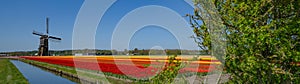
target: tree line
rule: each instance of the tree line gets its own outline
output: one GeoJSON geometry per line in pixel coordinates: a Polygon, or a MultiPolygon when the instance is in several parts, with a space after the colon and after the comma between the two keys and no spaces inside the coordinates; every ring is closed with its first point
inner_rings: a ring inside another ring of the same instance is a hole
{"type": "MultiPolygon", "coordinates": [[[[77,54],[82,55],[206,55],[205,51],[197,50],[190,50],[172,49],[159,50],[157,49],[142,49],[134,48],[133,50],[129,50],[125,49],[123,51],[113,50],[97,50],[91,49],[73,50],[49,50],[50,57],[51,56],[72,56],[77,54]]],[[[7,56],[37,56],[38,51],[16,51],[14,52],[4,52],[0,53],[1,54],[7,56]]]]}

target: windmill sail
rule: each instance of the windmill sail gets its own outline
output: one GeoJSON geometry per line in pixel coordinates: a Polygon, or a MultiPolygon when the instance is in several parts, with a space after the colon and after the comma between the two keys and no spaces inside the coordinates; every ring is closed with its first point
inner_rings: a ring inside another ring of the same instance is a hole
{"type": "Polygon", "coordinates": [[[49,35],[49,18],[47,16],[46,21],[46,34],[49,35]]]}
{"type": "Polygon", "coordinates": [[[43,36],[44,34],[39,32],[33,31],[33,33],[32,34],[40,36],[43,36]]]}
{"type": "Polygon", "coordinates": [[[57,40],[61,40],[61,38],[50,36],[49,37],[49,38],[57,40]]]}

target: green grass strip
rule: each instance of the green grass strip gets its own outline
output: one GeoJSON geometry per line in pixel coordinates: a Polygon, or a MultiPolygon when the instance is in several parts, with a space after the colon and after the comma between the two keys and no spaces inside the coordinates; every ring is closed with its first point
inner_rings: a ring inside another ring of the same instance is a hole
{"type": "Polygon", "coordinates": [[[22,74],[9,60],[9,59],[0,58],[0,83],[3,84],[28,84],[28,81],[22,74]]]}

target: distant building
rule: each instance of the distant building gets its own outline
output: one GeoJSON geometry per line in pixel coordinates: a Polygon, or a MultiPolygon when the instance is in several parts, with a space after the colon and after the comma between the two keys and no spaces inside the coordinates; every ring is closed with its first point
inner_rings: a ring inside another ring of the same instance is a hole
{"type": "Polygon", "coordinates": [[[96,54],[94,53],[75,53],[74,56],[96,56],[96,54]]]}
{"type": "Polygon", "coordinates": [[[8,56],[8,54],[0,54],[0,56],[8,56]]]}

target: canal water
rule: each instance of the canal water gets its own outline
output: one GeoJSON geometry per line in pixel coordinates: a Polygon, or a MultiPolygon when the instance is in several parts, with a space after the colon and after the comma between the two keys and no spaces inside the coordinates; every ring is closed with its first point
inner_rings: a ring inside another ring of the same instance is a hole
{"type": "Polygon", "coordinates": [[[10,60],[18,69],[24,76],[29,82],[31,84],[76,84],[76,83],[62,77],[56,75],[52,73],[46,71],[39,68],[23,62],[16,60],[10,60]]]}

